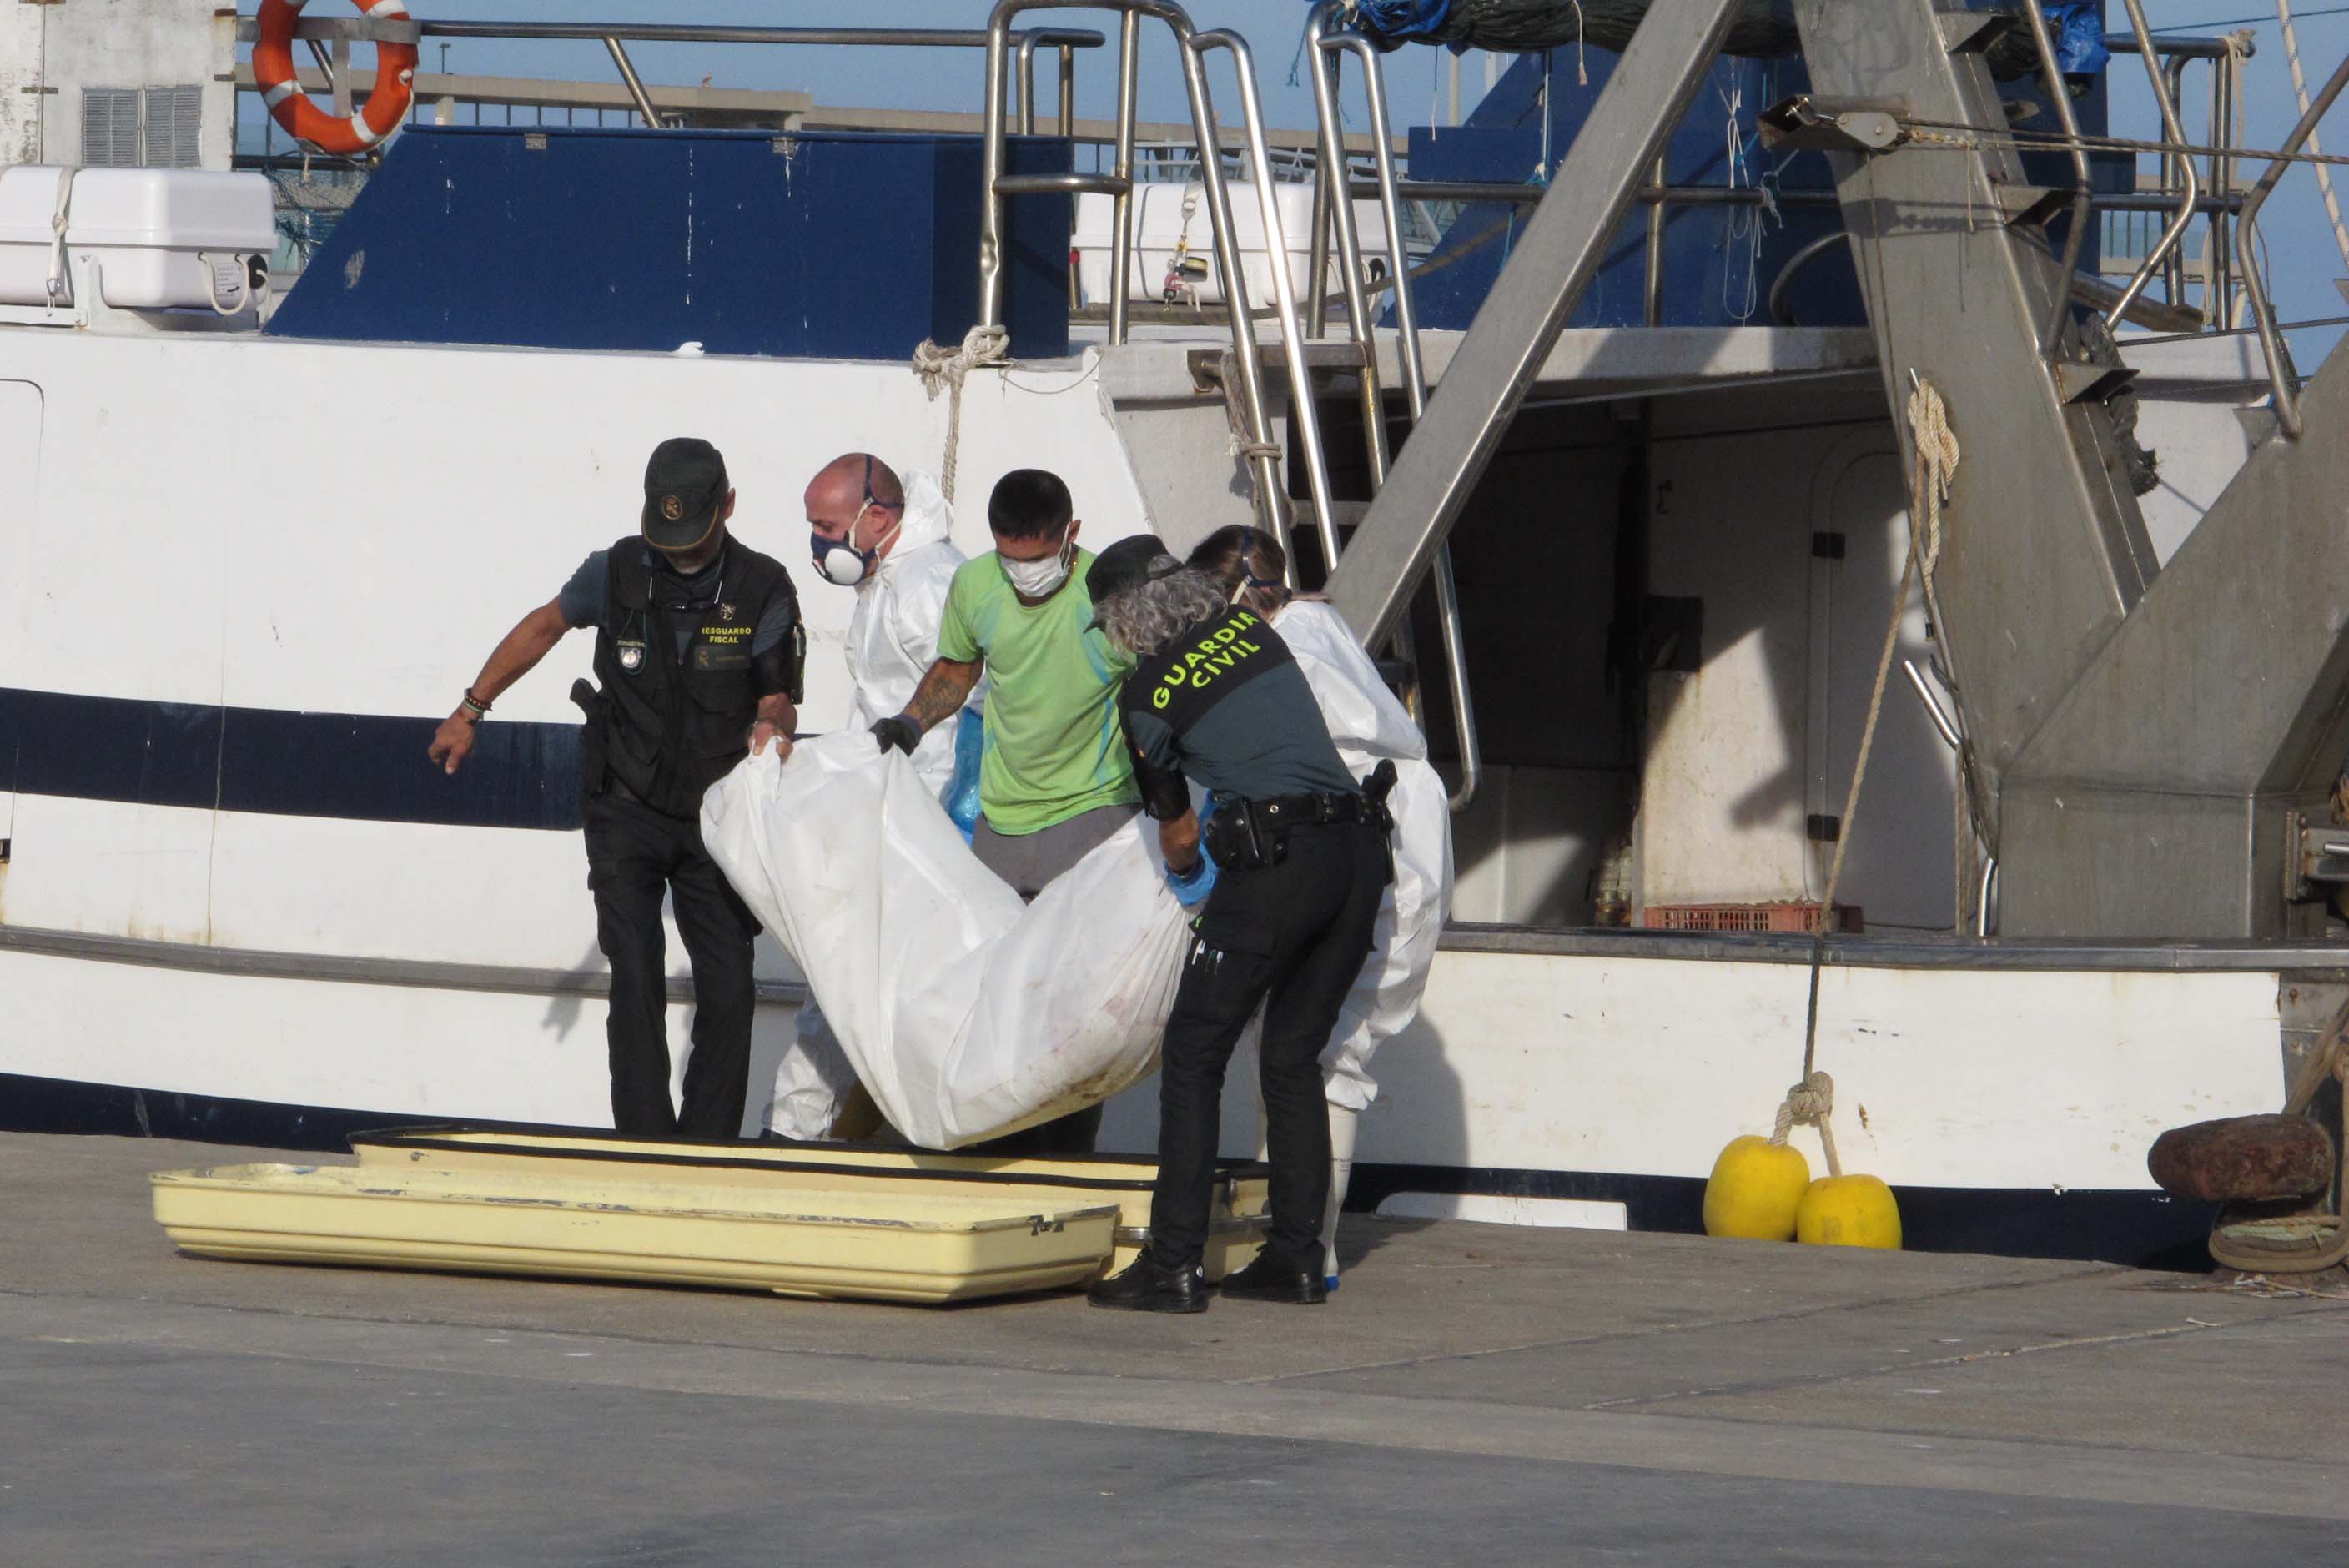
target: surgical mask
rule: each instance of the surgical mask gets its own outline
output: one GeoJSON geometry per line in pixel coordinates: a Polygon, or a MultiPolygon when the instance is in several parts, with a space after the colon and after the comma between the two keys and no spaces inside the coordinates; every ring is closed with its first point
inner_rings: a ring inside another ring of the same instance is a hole
{"type": "Polygon", "coordinates": [[[1064,535],[1063,545],[1054,556],[1032,561],[1015,561],[998,555],[999,562],[1009,584],[1022,596],[1032,599],[1046,596],[1058,588],[1068,576],[1073,553],[1073,539],[1064,535]]]}

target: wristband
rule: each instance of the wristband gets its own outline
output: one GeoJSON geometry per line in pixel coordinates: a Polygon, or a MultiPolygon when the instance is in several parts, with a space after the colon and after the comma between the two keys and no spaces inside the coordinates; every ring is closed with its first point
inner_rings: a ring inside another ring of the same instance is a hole
{"type": "Polygon", "coordinates": [[[489,715],[492,705],[477,697],[470,686],[464,690],[460,704],[462,709],[478,718],[489,715]]]}

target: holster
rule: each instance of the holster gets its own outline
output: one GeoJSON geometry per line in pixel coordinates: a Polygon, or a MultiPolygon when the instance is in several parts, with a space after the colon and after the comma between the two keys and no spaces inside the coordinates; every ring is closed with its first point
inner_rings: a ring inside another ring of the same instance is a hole
{"type": "Polygon", "coordinates": [[[570,699],[581,709],[585,717],[582,738],[582,797],[592,799],[605,792],[608,779],[607,742],[604,696],[588,679],[582,677],[574,680],[569,693],[570,699]]]}
{"type": "Polygon", "coordinates": [[[1274,828],[1265,820],[1257,801],[1221,801],[1203,827],[1202,842],[1220,871],[1242,871],[1262,869],[1281,863],[1286,854],[1286,830],[1274,828]]]}
{"type": "Polygon", "coordinates": [[[1382,833],[1391,834],[1393,828],[1393,817],[1386,802],[1398,779],[1398,771],[1392,758],[1381,760],[1369,776],[1362,780],[1362,794],[1366,809],[1366,819],[1382,833]]]}

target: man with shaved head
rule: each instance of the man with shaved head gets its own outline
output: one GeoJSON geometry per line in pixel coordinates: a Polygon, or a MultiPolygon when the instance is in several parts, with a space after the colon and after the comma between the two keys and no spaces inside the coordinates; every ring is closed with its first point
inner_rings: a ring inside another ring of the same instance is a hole
{"type": "MultiPolygon", "coordinates": [[[[818,578],[856,594],[844,651],[852,685],[852,724],[862,729],[904,709],[934,659],[949,586],[964,558],[950,540],[953,514],[938,486],[928,474],[909,469],[901,474],[873,454],[854,451],[831,460],[808,482],[803,500],[818,578]]],[[[784,1137],[811,1138],[864,1130],[840,1125],[840,1115],[856,1079],[812,999],[800,1013],[797,1041],[780,1062],[767,1127],[784,1137]]],[[[953,780],[959,710],[927,731],[911,755],[918,777],[942,801],[953,780]]]]}

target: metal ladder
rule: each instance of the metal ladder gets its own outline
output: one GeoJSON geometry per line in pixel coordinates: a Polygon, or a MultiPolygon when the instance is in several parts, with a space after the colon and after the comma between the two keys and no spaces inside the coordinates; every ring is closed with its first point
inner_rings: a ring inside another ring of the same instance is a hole
{"type": "MultiPolygon", "coordinates": [[[[1375,46],[1357,32],[1330,30],[1344,8],[1340,0],[1322,0],[1309,15],[1305,36],[1320,138],[1317,167],[1313,329],[1318,336],[1324,327],[1319,299],[1324,271],[1319,260],[1326,235],[1334,234],[1350,335],[1361,358],[1360,396],[1372,496],[1386,481],[1390,455],[1375,335],[1354,204],[1355,197],[1339,99],[1339,60],[1350,53],[1361,62],[1376,180],[1374,190],[1388,242],[1401,372],[1413,425],[1426,414],[1426,381],[1402,229],[1386,100],[1375,46]]],[[[1455,813],[1474,800],[1482,782],[1482,764],[1467,671],[1458,592],[1448,542],[1439,551],[1431,572],[1461,766],[1461,783],[1448,799],[1455,813]]],[[[1397,626],[1395,639],[1407,658],[1411,653],[1408,622],[1397,626]]],[[[1330,571],[1339,565],[1335,540],[1326,545],[1330,571]]]]}
{"type": "Polygon", "coordinates": [[[1309,351],[1293,281],[1284,262],[1288,253],[1252,54],[1245,39],[1227,29],[1201,31],[1172,0],[998,0],[988,27],[981,232],[979,325],[1002,325],[1004,201],[1016,195],[1098,192],[1114,198],[1109,343],[1127,342],[1133,244],[1134,152],[1141,27],[1145,17],[1164,22],[1178,46],[1219,272],[1225,282],[1233,333],[1230,356],[1247,437],[1246,450],[1259,524],[1288,549],[1292,521],[1265,382],[1264,355],[1258,343],[1222,165],[1220,135],[1206,70],[1206,56],[1220,49],[1232,56],[1242,114],[1248,167],[1258,195],[1280,345],[1290,393],[1289,416],[1324,555],[1334,566],[1339,544],[1327,463],[1313,392],[1312,369],[1329,356],[1309,351]],[[1023,12],[1041,9],[1111,10],[1121,14],[1116,142],[1113,168],[1108,174],[1007,174],[1007,78],[1013,50],[1010,19],[1023,12]]]}

